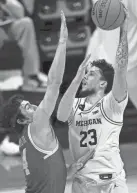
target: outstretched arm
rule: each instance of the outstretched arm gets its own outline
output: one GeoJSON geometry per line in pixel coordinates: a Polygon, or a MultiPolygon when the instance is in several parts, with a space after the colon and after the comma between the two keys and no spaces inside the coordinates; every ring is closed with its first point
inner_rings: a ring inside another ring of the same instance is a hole
{"type": "Polygon", "coordinates": [[[84,60],[80,66],[76,75],[71,84],[63,96],[61,100],[58,108],[57,115],[58,120],[63,121],[61,122],[66,122],[68,119],[72,110],[73,104],[75,97],[76,94],[82,80],[85,74],[85,69],[87,65],[87,63],[90,57],[90,55],[88,55],[84,60]]]}
{"type": "MultiPolygon", "coordinates": [[[[120,28],[120,37],[119,44],[116,55],[116,61],[115,72],[113,85],[112,90],[113,95],[115,99],[119,102],[121,102],[126,98],[127,94],[127,85],[126,76],[127,72],[128,58],[128,44],[127,35],[128,21],[128,17],[127,17],[126,18],[123,24],[120,28]]],[[[125,8],[126,17],[127,15],[127,12],[125,8]]]]}
{"type": "Polygon", "coordinates": [[[37,109],[35,113],[35,117],[40,116],[40,112],[43,112],[45,117],[45,118],[49,119],[55,107],[56,103],[59,93],[59,89],[62,82],[65,67],[66,55],[66,44],[68,36],[68,32],[66,24],[65,16],[63,12],[61,12],[61,26],[59,43],[57,48],[55,56],[53,62],[49,71],[48,78],[48,86],[44,97],[42,101],[37,109]]]}

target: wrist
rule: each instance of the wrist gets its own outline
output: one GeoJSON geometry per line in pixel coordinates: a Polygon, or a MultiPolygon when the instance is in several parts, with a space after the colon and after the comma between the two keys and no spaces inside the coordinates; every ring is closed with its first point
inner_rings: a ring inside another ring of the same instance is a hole
{"type": "Polygon", "coordinates": [[[123,31],[127,31],[128,29],[128,18],[125,18],[125,20],[121,26],[120,29],[123,31]]]}
{"type": "Polygon", "coordinates": [[[59,41],[59,43],[64,44],[62,43],[66,43],[67,39],[65,38],[60,38],[59,41]]]}

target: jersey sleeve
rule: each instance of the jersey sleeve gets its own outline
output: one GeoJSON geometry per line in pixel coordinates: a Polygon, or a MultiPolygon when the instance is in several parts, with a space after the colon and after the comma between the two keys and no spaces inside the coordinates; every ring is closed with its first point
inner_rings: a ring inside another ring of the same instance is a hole
{"type": "Polygon", "coordinates": [[[123,101],[119,102],[114,98],[112,91],[106,95],[103,99],[102,101],[101,108],[102,112],[105,117],[106,118],[115,123],[122,124],[123,122],[123,117],[124,111],[128,102],[128,92],[126,96],[126,97],[123,101]]]}
{"type": "Polygon", "coordinates": [[[68,119],[68,125],[70,125],[73,121],[74,117],[79,105],[81,100],[80,98],[75,98],[73,104],[72,110],[68,119]]]}

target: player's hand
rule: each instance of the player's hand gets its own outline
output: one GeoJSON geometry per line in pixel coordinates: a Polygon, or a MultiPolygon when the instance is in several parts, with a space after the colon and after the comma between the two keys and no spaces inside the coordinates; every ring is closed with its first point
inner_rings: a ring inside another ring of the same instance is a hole
{"type": "Polygon", "coordinates": [[[91,56],[91,54],[87,55],[87,56],[84,60],[79,67],[77,72],[76,76],[75,80],[76,78],[76,82],[77,80],[78,82],[83,79],[85,75],[85,71],[87,67],[89,64],[89,62],[88,62],[91,56]]]}
{"type": "Polygon", "coordinates": [[[66,23],[66,19],[63,11],[61,11],[61,24],[60,33],[60,37],[59,41],[62,43],[67,41],[68,37],[68,31],[66,23]]]}
{"type": "MultiPolygon", "coordinates": [[[[82,163],[83,164],[83,168],[84,167],[86,163],[87,163],[89,159],[93,159],[95,152],[95,150],[91,150],[93,151],[89,150],[85,155],[78,159],[77,163],[82,163]]],[[[81,167],[80,169],[82,169],[81,167]]]]}
{"type": "Polygon", "coordinates": [[[72,179],[74,176],[78,171],[79,170],[83,167],[83,164],[79,162],[78,162],[71,164],[67,169],[67,179],[72,179]]]}
{"type": "Polygon", "coordinates": [[[128,9],[124,3],[123,0],[120,0],[123,6],[125,14],[125,19],[122,25],[121,24],[121,29],[126,30],[127,32],[128,26],[128,22],[129,16],[128,9]]]}

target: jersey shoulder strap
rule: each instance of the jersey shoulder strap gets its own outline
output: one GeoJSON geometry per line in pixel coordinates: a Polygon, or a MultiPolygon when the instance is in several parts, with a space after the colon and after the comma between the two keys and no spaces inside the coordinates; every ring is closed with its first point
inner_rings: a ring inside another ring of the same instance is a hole
{"type": "Polygon", "coordinates": [[[79,109],[81,104],[82,106],[82,103],[83,99],[81,98],[75,98],[73,103],[73,107],[70,115],[68,121],[68,125],[71,125],[74,119],[74,117],[78,109],[78,107],[79,109]]]}

